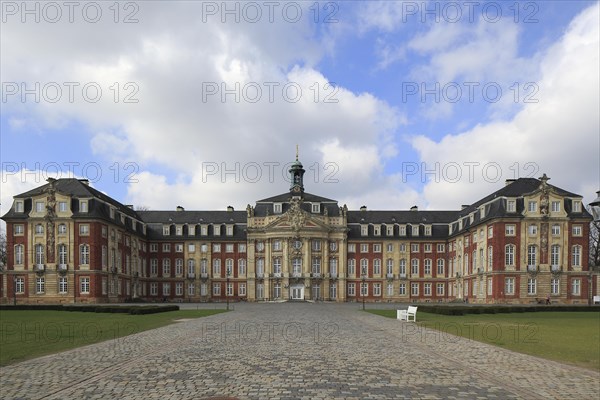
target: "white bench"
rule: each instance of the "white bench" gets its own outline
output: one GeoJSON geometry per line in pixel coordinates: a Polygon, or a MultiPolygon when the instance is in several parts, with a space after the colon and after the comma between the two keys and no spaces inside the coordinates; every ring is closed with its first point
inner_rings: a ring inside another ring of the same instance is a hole
{"type": "Polygon", "coordinates": [[[413,322],[416,322],[416,318],[417,306],[409,306],[407,310],[397,310],[397,319],[399,320],[408,321],[406,322],[411,321],[411,316],[413,322]]]}

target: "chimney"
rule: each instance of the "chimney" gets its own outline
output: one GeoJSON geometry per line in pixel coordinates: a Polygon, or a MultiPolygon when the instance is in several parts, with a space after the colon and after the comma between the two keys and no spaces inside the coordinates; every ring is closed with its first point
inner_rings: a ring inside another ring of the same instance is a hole
{"type": "Polygon", "coordinates": [[[89,186],[89,180],[87,179],[78,179],[80,182],[87,186],[89,186]]]}
{"type": "Polygon", "coordinates": [[[464,205],[461,205],[461,211],[469,207],[471,205],[465,204],[467,205],[462,204],[464,205]]]}
{"type": "Polygon", "coordinates": [[[506,179],[505,182],[505,187],[511,184],[517,180],[515,179],[506,179]]]}
{"type": "Polygon", "coordinates": [[[360,207],[360,211],[367,211],[367,207],[364,205],[360,207]]]}
{"type": "Polygon", "coordinates": [[[419,206],[415,205],[411,207],[410,210],[411,211],[418,211],[418,207],[419,206]]]}
{"type": "Polygon", "coordinates": [[[184,208],[181,206],[177,206],[176,209],[176,211],[181,212],[179,211],[184,211],[184,208]]]}
{"type": "Polygon", "coordinates": [[[228,212],[232,212],[234,211],[234,207],[232,206],[227,206],[227,210],[228,212]]]}

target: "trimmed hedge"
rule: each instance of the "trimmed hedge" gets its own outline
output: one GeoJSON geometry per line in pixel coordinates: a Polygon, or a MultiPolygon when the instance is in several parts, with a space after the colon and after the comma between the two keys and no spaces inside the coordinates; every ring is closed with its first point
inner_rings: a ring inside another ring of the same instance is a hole
{"type": "Polygon", "coordinates": [[[484,314],[509,313],[539,312],[560,311],[579,311],[600,312],[600,306],[596,305],[592,306],[580,305],[523,305],[525,306],[515,305],[508,306],[502,305],[461,306],[427,305],[417,304],[419,311],[437,314],[446,315],[484,314]]]}
{"type": "Polygon", "coordinates": [[[112,313],[124,313],[132,315],[142,315],[174,311],[178,311],[180,307],[176,305],[160,306],[153,305],[149,306],[118,306],[96,305],[42,305],[24,304],[22,305],[1,305],[0,310],[45,310],[58,311],[81,312],[112,313]]]}

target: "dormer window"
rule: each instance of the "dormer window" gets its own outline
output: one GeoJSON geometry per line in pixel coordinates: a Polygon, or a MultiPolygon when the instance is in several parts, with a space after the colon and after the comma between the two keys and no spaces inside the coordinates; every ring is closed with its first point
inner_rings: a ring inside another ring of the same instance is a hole
{"type": "Polygon", "coordinates": [[[35,205],[36,207],[36,212],[40,213],[44,212],[44,208],[45,204],[43,201],[36,201],[35,205]]]}
{"type": "Polygon", "coordinates": [[[514,200],[508,200],[507,203],[507,212],[516,212],[516,201],[514,200]]]}
{"type": "Polygon", "coordinates": [[[432,234],[432,227],[430,225],[426,225],[428,226],[425,226],[425,235],[427,236],[431,236],[432,234]]]}
{"type": "Polygon", "coordinates": [[[179,225],[177,225],[176,228],[176,234],[177,236],[181,236],[183,233],[183,226],[179,225]]]}
{"type": "Polygon", "coordinates": [[[281,214],[282,212],[282,203],[274,203],[273,208],[274,214],[281,214]]]}
{"type": "Polygon", "coordinates": [[[406,226],[403,225],[399,227],[399,235],[402,236],[406,236],[406,226]]]}
{"type": "Polygon", "coordinates": [[[163,228],[163,235],[165,236],[169,236],[170,234],[170,226],[168,225],[164,225],[163,228]]]}
{"type": "Polygon", "coordinates": [[[226,228],[226,235],[229,236],[233,236],[233,225],[227,225],[226,228]]]}
{"type": "Polygon", "coordinates": [[[535,201],[529,201],[528,204],[528,211],[531,212],[536,212],[537,210],[537,202],[535,201]]]}
{"type": "Polygon", "coordinates": [[[368,234],[368,225],[361,225],[361,236],[367,236],[368,234]]]}
{"type": "Polygon", "coordinates": [[[581,201],[577,200],[574,200],[573,202],[573,206],[572,208],[573,212],[581,212],[581,201]]]}
{"type": "Polygon", "coordinates": [[[115,209],[111,207],[110,210],[110,218],[113,219],[115,218],[115,209]]]}
{"type": "Polygon", "coordinates": [[[65,201],[60,201],[58,204],[58,211],[60,212],[64,212],[68,211],[67,206],[67,202],[65,201]]]}
{"type": "Polygon", "coordinates": [[[387,236],[393,236],[394,227],[393,225],[389,225],[387,226],[386,227],[386,232],[387,236]]]}
{"type": "Polygon", "coordinates": [[[86,200],[80,200],[79,203],[79,212],[83,213],[87,213],[88,211],[88,201],[86,200]]]}
{"type": "Polygon", "coordinates": [[[381,234],[381,227],[379,225],[375,225],[374,228],[374,235],[376,236],[380,236],[381,234]]]}
{"type": "Polygon", "coordinates": [[[419,226],[413,226],[412,229],[412,236],[419,236],[419,226]]]}
{"type": "Polygon", "coordinates": [[[221,226],[219,225],[214,225],[213,228],[213,235],[216,236],[220,236],[221,234],[221,226]]]}
{"type": "Polygon", "coordinates": [[[313,203],[312,206],[312,213],[316,213],[316,214],[320,213],[320,203],[313,203]]]}

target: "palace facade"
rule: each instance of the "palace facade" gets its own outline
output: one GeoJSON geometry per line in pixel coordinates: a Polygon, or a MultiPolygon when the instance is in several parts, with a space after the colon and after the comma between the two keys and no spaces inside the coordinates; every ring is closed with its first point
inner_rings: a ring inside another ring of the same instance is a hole
{"type": "Polygon", "coordinates": [[[49,179],[47,184],[14,197],[12,208],[1,218],[6,221],[8,262],[0,277],[0,298],[3,303],[102,303],[132,300],[186,302],[288,300],[442,302],[460,300],[478,303],[530,303],[550,298],[553,303],[586,303],[598,290],[598,278],[589,272],[589,225],[592,218],[581,202],[583,197],[548,184],[548,177],[509,180],[504,187],[474,203],[453,211],[401,210],[394,211],[350,210],[336,201],[304,192],[302,165],[297,159],[290,169],[291,187],[288,192],[256,202],[241,212],[229,207],[223,211],[188,211],[179,206],[173,211],[137,211],[92,188],[87,181],[75,179],[49,179]]]}

